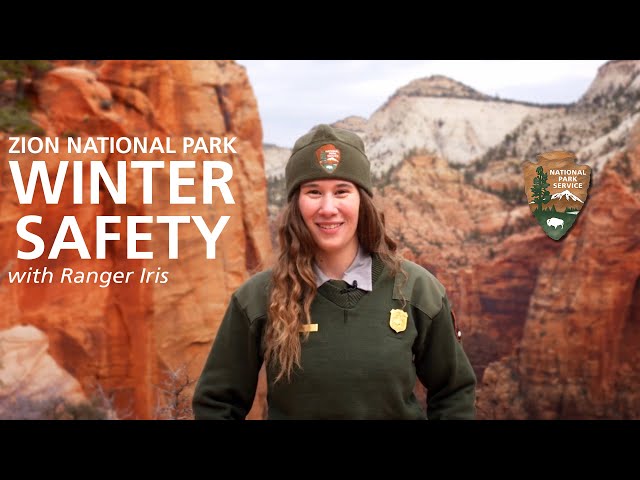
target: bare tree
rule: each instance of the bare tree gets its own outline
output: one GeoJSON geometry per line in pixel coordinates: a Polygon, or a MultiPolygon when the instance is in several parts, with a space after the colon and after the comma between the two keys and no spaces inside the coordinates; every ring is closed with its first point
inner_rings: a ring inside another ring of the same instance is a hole
{"type": "Polygon", "coordinates": [[[181,366],[175,369],[168,367],[165,370],[165,377],[163,383],[157,387],[160,391],[160,395],[156,409],[156,418],[164,420],[192,420],[194,417],[191,405],[192,393],[191,386],[195,383],[195,379],[189,377],[188,369],[186,364],[182,364],[181,366]]]}
{"type": "Polygon", "coordinates": [[[133,399],[130,400],[128,406],[124,407],[120,406],[117,409],[115,405],[114,393],[108,394],[99,382],[96,382],[90,397],[90,403],[104,412],[104,419],[110,420],[129,419],[134,419],[133,399]]]}

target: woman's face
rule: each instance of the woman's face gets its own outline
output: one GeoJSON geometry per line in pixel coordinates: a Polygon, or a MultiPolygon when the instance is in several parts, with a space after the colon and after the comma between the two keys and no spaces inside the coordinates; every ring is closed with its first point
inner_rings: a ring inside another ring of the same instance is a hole
{"type": "Polygon", "coordinates": [[[356,186],[351,182],[344,180],[331,180],[326,179],[309,181],[300,186],[299,206],[303,219],[317,246],[322,252],[332,254],[339,253],[348,248],[357,249],[358,240],[356,234],[359,213],[360,195],[356,186]]]}

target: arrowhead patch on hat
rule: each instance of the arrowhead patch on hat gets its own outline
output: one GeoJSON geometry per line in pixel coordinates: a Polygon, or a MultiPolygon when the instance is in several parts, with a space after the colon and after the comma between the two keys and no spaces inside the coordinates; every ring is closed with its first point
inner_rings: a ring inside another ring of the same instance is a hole
{"type": "Polygon", "coordinates": [[[526,161],[522,164],[525,186],[525,190],[530,208],[534,216],[547,235],[554,240],[558,240],[564,236],[575,222],[587,198],[591,175],[591,168],[587,165],[576,165],[576,157],[574,153],[567,151],[551,151],[537,155],[538,163],[526,161]]]}
{"type": "Polygon", "coordinates": [[[331,144],[325,144],[317,149],[315,153],[319,165],[325,170],[330,173],[333,173],[338,166],[341,160],[341,152],[335,145],[331,144]]]}

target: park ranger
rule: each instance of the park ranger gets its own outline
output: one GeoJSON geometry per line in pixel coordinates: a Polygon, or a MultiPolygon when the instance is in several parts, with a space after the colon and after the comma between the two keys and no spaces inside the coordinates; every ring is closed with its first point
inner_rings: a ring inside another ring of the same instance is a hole
{"type": "Polygon", "coordinates": [[[278,232],[280,252],[273,268],[254,275],[233,293],[194,393],[193,407],[195,419],[244,419],[252,406],[261,365],[266,363],[268,419],[474,419],[476,378],[462,345],[444,286],[426,269],[401,257],[397,252],[397,243],[386,234],[383,217],[372,201],[370,166],[361,137],[351,132],[321,124],[297,140],[285,169],[287,203],[281,215],[278,232]],[[413,391],[418,379],[427,389],[427,405],[421,405],[413,391]]]}

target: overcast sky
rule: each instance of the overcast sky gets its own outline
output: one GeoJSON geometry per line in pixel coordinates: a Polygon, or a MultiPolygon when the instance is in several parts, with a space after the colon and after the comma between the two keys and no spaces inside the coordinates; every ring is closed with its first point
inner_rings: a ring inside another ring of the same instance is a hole
{"type": "Polygon", "coordinates": [[[502,98],[541,103],[570,103],[577,100],[586,90],[604,61],[596,60],[490,60],[451,61],[437,60],[335,60],[237,60],[238,63],[245,66],[256,96],[263,127],[264,142],[290,148],[297,138],[318,123],[332,123],[350,115],[358,115],[367,118],[399,88],[416,79],[437,74],[445,75],[488,95],[498,95],[502,98]]]}

